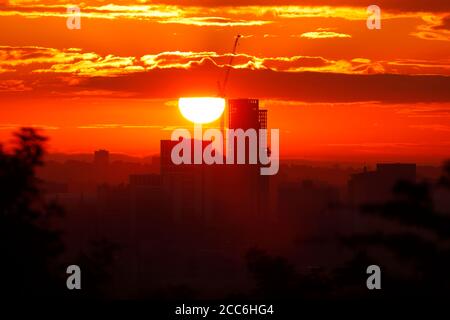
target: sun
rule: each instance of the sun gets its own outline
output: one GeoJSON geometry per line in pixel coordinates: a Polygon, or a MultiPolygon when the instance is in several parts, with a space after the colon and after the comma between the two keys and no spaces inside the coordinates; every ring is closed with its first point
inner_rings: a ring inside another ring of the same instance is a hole
{"type": "Polygon", "coordinates": [[[198,97],[194,98],[180,98],[178,103],[179,109],[182,115],[187,119],[192,122],[200,124],[209,123],[214,121],[220,118],[223,113],[225,109],[225,99],[221,98],[205,97],[198,97]]]}

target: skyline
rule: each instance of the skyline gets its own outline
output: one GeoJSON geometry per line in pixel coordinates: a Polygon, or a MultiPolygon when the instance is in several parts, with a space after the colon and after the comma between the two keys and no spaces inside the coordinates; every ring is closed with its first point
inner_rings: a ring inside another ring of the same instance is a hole
{"type": "Polygon", "coordinates": [[[245,317],[260,314],[258,305],[274,305],[274,318],[287,319],[303,315],[303,304],[316,310],[353,310],[355,304],[382,311],[384,303],[401,308],[444,300],[450,288],[450,117],[450,2],[446,0],[383,0],[365,3],[358,0],[129,0],[87,0],[76,4],[66,0],[0,0],[0,211],[2,267],[6,297],[23,305],[46,300],[62,306],[93,301],[127,301],[145,306],[147,314],[164,319],[184,312],[179,306],[203,307],[202,316],[218,314],[220,309],[245,317]]]}
{"type": "Polygon", "coordinates": [[[269,128],[280,128],[280,158],[349,161],[409,161],[438,164],[449,157],[450,133],[450,33],[449,29],[450,5],[444,1],[431,1],[423,5],[418,1],[379,1],[382,18],[382,30],[368,30],[366,24],[368,3],[357,7],[358,1],[252,1],[220,1],[227,6],[219,7],[217,1],[171,1],[142,2],[137,6],[127,1],[113,1],[113,5],[91,0],[81,6],[81,30],[66,29],[66,1],[3,1],[0,22],[3,32],[0,36],[0,96],[3,107],[0,111],[0,139],[4,141],[20,126],[42,127],[49,138],[49,152],[83,153],[102,148],[118,153],[142,156],[158,153],[159,140],[169,138],[172,129],[189,127],[189,123],[179,115],[175,101],[182,96],[215,96],[236,35],[243,35],[235,57],[228,86],[229,98],[257,98],[270,114],[269,128]]]}

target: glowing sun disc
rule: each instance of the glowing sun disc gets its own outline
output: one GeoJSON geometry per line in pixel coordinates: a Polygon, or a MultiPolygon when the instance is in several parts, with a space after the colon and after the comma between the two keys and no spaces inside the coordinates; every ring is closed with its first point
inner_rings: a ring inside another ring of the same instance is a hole
{"type": "Polygon", "coordinates": [[[220,118],[224,111],[225,107],[225,101],[223,98],[201,97],[195,98],[180,98],[178,102],[179,109],[182,115],[187,119],[192,122],[201,124],[205,123],[209,123],[214,121],[220,118]]]}

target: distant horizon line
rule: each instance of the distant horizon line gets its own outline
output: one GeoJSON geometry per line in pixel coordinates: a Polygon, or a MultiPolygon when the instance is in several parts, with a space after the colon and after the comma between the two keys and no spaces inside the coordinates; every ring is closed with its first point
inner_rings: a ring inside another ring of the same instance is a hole
{"type": "MultiPolygon", "coordinates": [[[[441,167],[446,160],[422,161],[400,160],[402,159],[392,160],[385,160],[381,159],[377,160],[361,160],[357,159],[353,160],[340,160],[336,158],[328,159],[309,158],[290,156],[280,157],[280,162],[299,162],[327,165],[329,166],[338,164],[341,165],[348,165],[371,166],[380,163],[413,163],[419,166],[424,166],[441,167]]],[[[80,157],[85,158],[89,157],[94,159],[94,152],[98,150],[109,150],[105,149],[96,149],[91,152],[49,152],[45,154],[44,159],[50,157],[63,157],[68,159],[50,159],[50,161],[67,160],[71,160],[70,157],[80,157]]],[[[156,153],[145,155],[141,155],[122,152],[113,152],[109,151],[111,157],[117,157],[120,159],[111,159],[113,162],[118,161],[122,161],[119,157],[134,159],[138,162],[147,159],[160,158],[160,154],[156,153]]],[[[74,159],[80,161],[87,161],[90,159],[74,159]]]]}

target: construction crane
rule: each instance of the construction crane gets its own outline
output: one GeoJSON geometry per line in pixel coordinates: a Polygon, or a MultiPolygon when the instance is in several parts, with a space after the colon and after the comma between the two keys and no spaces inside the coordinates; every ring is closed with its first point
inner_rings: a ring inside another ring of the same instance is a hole
{"type": "MultiPolygon", "coordinates": [[[[238,34],[235,39],[231,56],[230,57],[228,64],[226,66],[225,77],[222,83],[220,83],[220,81],[217,82],[218,86],[218,93],[219,97],[226,99],[226,88],[228,81],[233,62],[241,35],[239,34],[238,34]]],[[[222,134],[226,133],[225,132],[225,118],[227,111],[226,111],[224,115],[222,115],[220,122],[220,126],[222,134]]],[[[227,110],[227,106],[226,108],[225,110],[227,110]]],[[[226,104],[227,105],[227,101],[226,104]]]]}
{"type": "Polygon", "coordinates": [[[219,93],[219,97],[225,98],[226,96],[226,88],[228,81],[233,62],[236,52],[239,41],[239,40],[242,36],[238,34],[235,39],[231,56],[230,57],[228,64],[226,66],[225,77],[222,83],[218,82],[219,93]]]}

